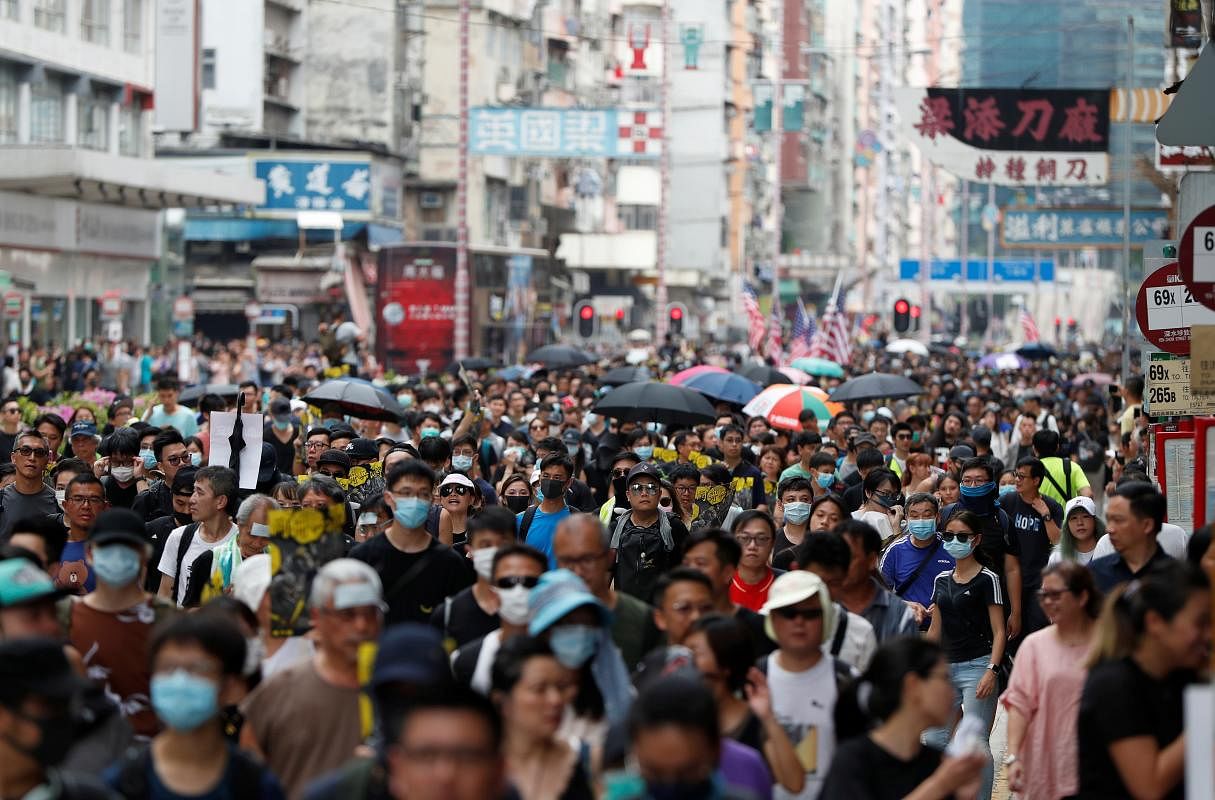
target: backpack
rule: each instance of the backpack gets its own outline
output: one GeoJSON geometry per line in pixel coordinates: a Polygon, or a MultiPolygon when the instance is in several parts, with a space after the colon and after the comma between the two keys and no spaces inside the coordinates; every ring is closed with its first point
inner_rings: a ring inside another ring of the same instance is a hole
{"type": "Polygon", "coordinates": [[[669,514],[660,510],[658,531],[648,528],[639,528],[632,523],[631,513],[621,514],[612,532],[610,548],[616,553],[615,578],[616,588],[649,603],[659,577],[678,562],[669,514]]]}
{"type": "Polygon", "coordinates": [[[185,556],[201,523],[199,522],[193,522],[186,526],[179,541],[178,548],[175,556],[176,568],[172,591],[172,597],[175,602],[178,595],[178,589],[181,582],[183,565],[185,556]]]}
{"type": "MultiPolygon", "coordinates": [[[[130,748],[120,759],[114,788],[125,800],[138,800],[151,797],[150,777],[153,766],[149,746],[145,745],[130,748]]],[[[233,746],[229,748],[230,763],[225,775],[227,796],[234,800],[259,800],[262,796],[262,784],[265,768],[247,754],[233,746]]]]}
{"type": "MultiPolygon", "coordinates": [[[[831,656],[838,696],[860,676],[860,672],[851,665],[837,657],[831,656]]],[[[759,658],[756,663],[756,667],[767,677],[768,671],[770,653],[759,658]]]]}

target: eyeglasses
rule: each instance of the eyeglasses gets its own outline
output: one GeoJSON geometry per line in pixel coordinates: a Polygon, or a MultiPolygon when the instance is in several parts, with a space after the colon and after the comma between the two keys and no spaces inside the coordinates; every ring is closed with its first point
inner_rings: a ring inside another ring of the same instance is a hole
{"type": "Polygon", "coordinates": [[[1032,475],[1024,474],[1018,472],[1014,474],[1014,481],[1028,480],[1032,479],[1032,475]]]}
{"type": "Polygon", "coordinates": [[[468,487],[461,485],[448,485],[440,488],[439,493],[441,497],[450,497],[453,493],[462,497],[470,493],[470,491],[468,487]]]}
{"type": "Polygon", "coordinates": [[[613,478],[623,477],[627,477],[630,469],[626,468],[625,469],[613,470],[611,474],[613,478]]]}
{"type": "Polygon", "coordinates": [[[946,531],[941,534],[944,541],[952,541],[956,538],[958,542],[965,544],[979,534],[970,533],[970,532],[957,533],[949,531],[946,531]]]}
{"type": "Polygon", "coordinates": [[[191,461],[191,457],[188,453],[180,455],[170,456],[163,459],[163,463],[172,466],[177,466],[187,464],[191,461]]]}
{"type": "Polygon", "coordinates": [[[812,621],[822,619],[823,615],[823,609],[819,608],[807,608],[783,607],[783,608],[772,609],[772,613],[786,620],[794,620],[799,618],[808,621],[812,621]]]}
{"type": "Polygon", "coordinates": [[[34,448],[26,446],[13,449],[12,453],[19,455],[26,458],[32,457],[40,459],[47,458],[49,454],[49,450],[45,448],[34,448]]]}
{"type": "Polygon", "coordinates": [[[739,545],[744,548],[751,546],[765,547],[771,544],[773,540],[772,537],[764,535],[757,536],[743,535],[736,535],[735,538],[739,545]]]}
{"type": "Polygon", "coordinates": [[[17,407],[9,407],[3,409],[3,413],[19,413],[21,408],[17,407]]]}
{"type": "Polygon", "coordinates": [[[905,433],[900,433],[896,434],[894,438],[897,440],[902,439],[912,439],[913,435],[911,433],[907,433],[903,432],[905,433]]]}
{"type": "Polygon", "coordinates": [[[639,484],[635,483],[630,487],[630,491],[635,494],[644,495],[655,495],[659,493],[660,487],[655,484],[639,484]]]}
{"type": "Polygon", "coordinates": [[[1065,590],[1053,590],[1039,589],[1037,595],[1041,600],[1056,601],[1065,594],[1068,592],[1065,590]]]}
{"type": "Polygon", "coordinates": [[[987,482],[987,478],[977,477],[965,477],[960,481],[960,485],[970,487],[978,487],[983,485],[987,482]]]}
{"type": "Polygon", "coordinates": [[[671,609],[674,614],[685,615],[695,612],[703,616],[713,613],[713,606],[710,604],[697,604],[686,602],[676,602],[672,604],[671,609]]]}
{"type": "Polygon", "coordinates": [[[531,589],[537,586],[540,578],[536,576],[503,576],[495,580],[493,584],[496,588],[505,590],[520,586],[531,589]]]}
{"type": "Polygon", "coordinates": [[[105,501],[104,497],[83,496],[74,495],[66,498],[69,501],[75,504],[84,506],[93,505],[102,505],[105,501]]]}

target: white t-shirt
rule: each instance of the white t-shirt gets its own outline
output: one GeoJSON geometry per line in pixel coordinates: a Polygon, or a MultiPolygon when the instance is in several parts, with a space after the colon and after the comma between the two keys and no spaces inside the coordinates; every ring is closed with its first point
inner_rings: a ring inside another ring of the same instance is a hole
{"type": "MultiPolygon", "coordinates": [[[[183,574],[177,583],[174,602],[180,606],[185,595],[190,576],[190,571],[194,562],[200,555],[208,550],[214,550],[236,536],[239,530],[235,523],[230,523],[230,528],[227,534],[216,542],[207,542],[196,531],[182,560],[183,574]]],[[[177,554],[186,526],[181,526],[171,531],[166,541],[158,568],[161,573],[172,578],[177,578],[177,554]]]]}
{"type": "MultiPolygon", "coordinates": [[[[1096,547],[1094,550],[1086,553],[1078,551],[1074,552],[1074,561],[1083,566],[1088,566],[1089,562],[1093,559],[1096,553],[1096,547]]],[[[1053,548],[1048,560],[1048,566],[1052,566],[1061,562],[1063,558],[1058,546],[1053,548]]]]}
{"type": "Polygon", "coordinates": [[[876,529],[881,537],[883,543],[893,539],[897,532],[892,528],[889,515],[885,513],[861,509],[852,512],[852,517],[857,520],[867,523],[876,529]]]}
{"type": "Polygon", "coordinates": [[[833,662],[830,657],[823,657],[816,666],[804,672],[792,673],[780,667],[778,651],[769,656],[767,662],[767,677],[772,699],[773,710],[777,720],[789,737],[806,773],[806,782],[802,792],[794,794],[776,785],[773,790],[774,800],[813,800],[817,798],[836,746],[833,713],[837,697],[836,679],[833,662]]]}
{"type": "MultiPolygon", "coordinates": [[[[1187,557],[1187,548],[1189,536],[1182,527],[1169,523],[1162,523],[1162,527],[1157,536],[1157,544],[1171,558],[1184,561],[1187,557]]],[[[1098,542],[1093,552],[1093,558],[1098,558],[1116,553],[1108,534],[1104,534],[1098,542]]]]}

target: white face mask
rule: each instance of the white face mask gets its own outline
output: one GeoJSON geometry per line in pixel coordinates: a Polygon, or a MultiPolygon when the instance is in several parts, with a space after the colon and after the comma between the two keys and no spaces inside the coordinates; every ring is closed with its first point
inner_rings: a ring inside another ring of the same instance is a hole
{"type": "Polygon", "coordinates": [[[528,600],[531,590],[524,586],[520,585],[507,589],[495,589],[500,599],[499,615],[504,622],[513,625],[524,625],[528,620],[528,600]]]}
{"type": "Polygon", "coordinates": [[[474,569],[478,576],[488,581],[491,578],[494,558],[498,548],[496,547],[490,547],[471,551],[471,559],[473,563],[474,569]]]}
{"type": "Polygon", "coordinates": [[[66,497],[66,489],[56,489],[55,492],[56,501],[59,506],[62,507],[65,501],[66,497]]]}
{"type": "Polygon", "coordinates": [[[134,476],[134,467],[130,466],[119,466],[110,468],[110,475],[120,483],[125,483],[130,481],[134,476]]]}

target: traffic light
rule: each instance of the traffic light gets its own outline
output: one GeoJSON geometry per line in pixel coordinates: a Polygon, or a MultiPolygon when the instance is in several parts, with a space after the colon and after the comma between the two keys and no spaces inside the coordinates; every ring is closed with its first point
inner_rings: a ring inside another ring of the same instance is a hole
{"type": "Polygon", "coordinates": [[[909,330],[910,324],[910,304],[905,298],[900,298],[894,302],[894,328],[897,333],[905,333],[909,330]]]}
{"type": "Polygon", "coordinates": [[[920,305],[912,305],[910,309],[910,315],[912,322],[912,330],[919,331],[921,326],[921,322],[922,310],[920,305]]]}
{"type": "Polygon", "coordinates": [[[616,308],[615,314],[615,318],[618,326],[623,327],[625,322],[626,313],[624,307],[616,308]]]}
{"type": "Polygon", "coordinates": [[[682,335],[686,311],[684,305],[680,303],[671,303],[668,307],[668,332],[674,335],[682,335]]]}
{"type": "Polygon", "coordinates": [[[593,305],[589,302],[581,302],[576,305],[575,312],[578,334],[582,339],[589,339],[593,337],[595,333],[596,323],[596,317],[593,305]]]}

